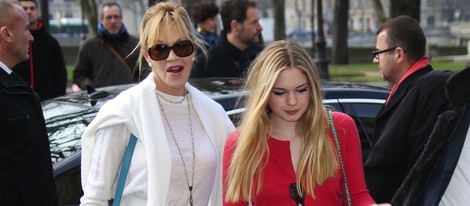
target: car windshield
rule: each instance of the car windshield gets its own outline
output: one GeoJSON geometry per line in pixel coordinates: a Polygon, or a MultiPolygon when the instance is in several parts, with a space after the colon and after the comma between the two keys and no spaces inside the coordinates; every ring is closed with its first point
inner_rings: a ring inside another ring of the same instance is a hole
{"type": "Polygon", "coordinates": [[[87,125],[92,121],[96,114],[97,110],[96,108],[73,103],[67,104],[55,102],[49,102],[43,105],[44,117],[45,117],[50,144],[52,161],[54,164],[69,156],[77,151],[81,149],[81,145],[80,138],[87,125]]]}

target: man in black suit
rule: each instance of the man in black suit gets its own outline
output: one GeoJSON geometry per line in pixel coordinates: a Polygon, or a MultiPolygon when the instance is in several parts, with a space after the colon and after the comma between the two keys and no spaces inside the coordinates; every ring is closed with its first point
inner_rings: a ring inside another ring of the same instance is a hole
{"type": "Polygon", "coordinates": [[[398,16],[387,21],[381,25],[377,32],[377,41],[376,46],[377,50],[373,52],[373,62],[378,64],[384,79],[394,85],[385,104],[376,117],[375,134],[373,141],[373,146],[364,167],[366,182],[371,195],[377,202],[390,202],[394,194],[397,190],[423,150],[425,141],[430,134],[438,115],[445,111],[448,105],[444,90],[445,83],[451,72],[433,71],[428,59],[425,55],[426,39],[423,31],[416,19],[406,16],[398,16]]]}
{"type": "Polygon", "coordinates": [[[15,72],[10,69],[19,63],[29,58],[28,51],[29,43],[34,39],[28,28],[30,21],[25,11],[17,1],[9,0],[0,0],[0,206],[54,206],[58,204],[53,174],[51,157],[48,137],[39,98],[29,85],[20,78],[15,72]]]}

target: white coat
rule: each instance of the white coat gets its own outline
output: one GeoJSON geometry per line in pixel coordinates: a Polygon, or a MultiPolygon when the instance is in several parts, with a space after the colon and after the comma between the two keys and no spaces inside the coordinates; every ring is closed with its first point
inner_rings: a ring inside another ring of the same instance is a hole
{"type": "MultiPolygon", "coordinates": [[[[168,203],[168,193],[170,185],[171,154],[169,145],[162,120],[161,113],[159,109],[156,94],[156,86],[153,73],[150,73],[146,79],[139,84],[123,92],[113,99],[104,104],[98,113],[96,117],[87,127],[82,137],[82,187],[85,188],[90,169],[96,138],[96,134],[97,130],[119,124],[125,124],[127,131],[121,131],[124,133],[129,133],[129,131],[137,137],[145,149],[145,154],[147,159],[148,177],[148,194],[146,206],[166,206],[168,203]]],[[[191,99],[197,114],[217,153],[217,170],[214,184],[209,202],[211,206],[217,206],[222,205],[222,157],[225,140],[235,129],[232,123],[224,111],[223,107],[186,82],[185,87],[192,97],[191,99]]],[[[122,202],[129,202],[132,206],[137,205],[126,198],[126,193],[122,198],[122,202]]],[[[110,192],[114,194],[116,182],[115,181],[113,188],[109,188],[110,192]]],[[[116,164],[121,164],[121,162],[116,162],[116,164]]],[[[106,205],[107,201],[102,203],[106,205]]]]}

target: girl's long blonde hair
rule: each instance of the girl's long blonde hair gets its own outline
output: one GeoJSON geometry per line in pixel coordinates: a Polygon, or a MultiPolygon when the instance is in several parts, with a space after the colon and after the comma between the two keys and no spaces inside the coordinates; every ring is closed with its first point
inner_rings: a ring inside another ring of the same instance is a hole
{"type": "Polygon", "coordinates": [[[332,141],[327,134],[328,126],[328,117],[322,101],[319,73],[312,59],[307,51],[299,45],[293,42],[281,40],[272,43],[261,52],[250,67],[245,86],[251,93],[246,102],[246,110],[243,116],[237,143],[227,174],[227,184],[226,201],[230,202],[247,201],[252,201],[254,196],[261,191],[262,179],[262,171],[269,152],[267,140],[271,132],[270,111],[268,103],[272,93],[272,89],[279,75],[283,70],[294,67],[302,70],[307,77],[311,92],[309,108],[296,124],[296,132],[301,135],[303,143],[301,150],[297,173],[298,190],[303,190],[314,197],[313,191],[316,186],[321,184],[337,173],[338,163],[332,141]],[[257,190],[253,191],[255,181],[257,190]]]}

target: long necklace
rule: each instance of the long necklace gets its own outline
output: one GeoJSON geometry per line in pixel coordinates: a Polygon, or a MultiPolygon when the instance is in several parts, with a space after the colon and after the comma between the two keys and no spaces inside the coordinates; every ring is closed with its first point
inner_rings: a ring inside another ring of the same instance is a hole
{"type": "Polygon", "coordinates": [[[165,98],[160,94],[156,91],[159,106],[164,118],[166,122],[173,140],[177,148],[182,161],[184,172],[187,182],[188,187],[190,194],[189,202],[191,206],[193,205],[193,198],[192,193],[194,181],[195,167],[195,151],[193,129],[191,115],[192,117],[190,101],[185,97],[189,94],[188,93],[185,89],[185,93],[183,98],[181,101],[175,102],[169,100],[165,98]],[[192,170],[191,183],[190,183],[187,170],[185,161],[183,157],[182,152],[176,139],[173,131],[171,126],[170,125],[166,114],[162,104],[160,98],[164,99],[166,101],[174,104],[178,104],[183,102],[186,98],[187,102],[188,106],[187,106],[189,117],[189,122],[191,138],[192,148],[192,170]]]}

